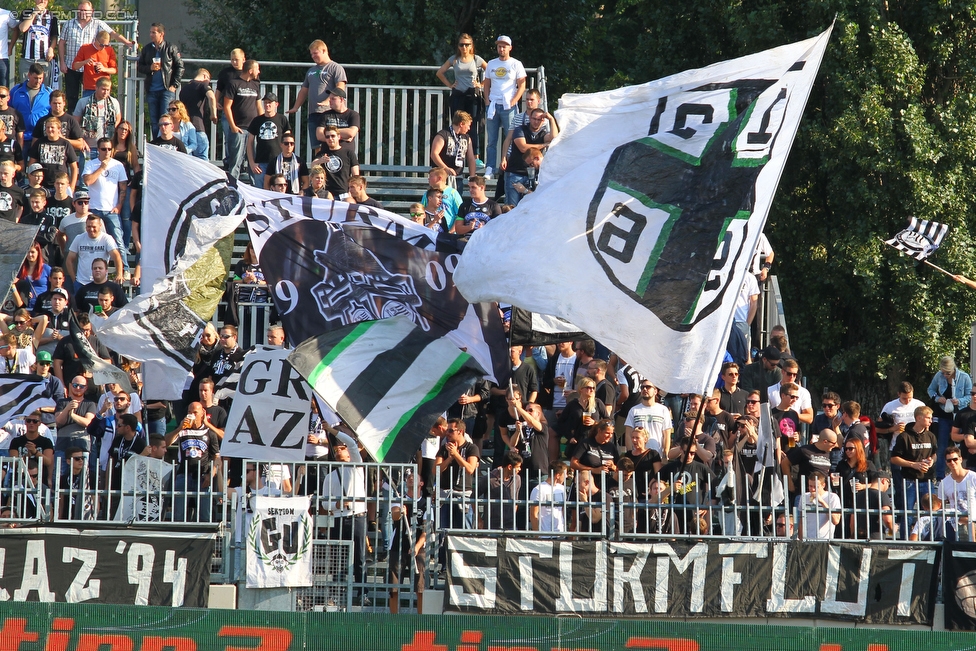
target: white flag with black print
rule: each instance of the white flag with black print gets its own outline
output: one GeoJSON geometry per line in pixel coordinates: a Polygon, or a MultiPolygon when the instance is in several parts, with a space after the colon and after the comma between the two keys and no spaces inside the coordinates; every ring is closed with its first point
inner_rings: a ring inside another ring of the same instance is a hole
{"type": "Polygon", "coordinates": [[[56,407],[55,400],[45,396],[47,384],[45,379],[33,374],[0,374],[0,426],[17,417],[31,414],[35,410],[45,407],[56,407]]]}
{"type": "Polygon", "coordinates": [[[915,217],[911,217],[908,227],[885,242],[890,246],[919,261],[923,261],[931,255],[939,248],[949,229],[948,225],[933,221],[921,220],[915,217]]]}
{"type": "Polygon", "coordinates": [[[830,29],[814,38],[641,85],[587,95],[563,96],[557,118],[563,127],[544,159],[538,189],[524,198],[513,212],[474,232],[454,272],[454,282],[469,301],[498,301],[567,320],[630,362],[638,371],[668,393],[696,393],[714,384],[732,324],[735,306],[830,35],[830,29]],[[526,250],[542,254],[526,264],[526,250]]]}
{"type": "Polygon", "coordinates": [[[248,588],[307,587],[313,584],[312,562],[313,522],[309,512],[310,498],[306,496],[284,497],[268,497],[259,495],[253,498],[253,512],[247,531],[246,554],[246,582],[248,588]]]}

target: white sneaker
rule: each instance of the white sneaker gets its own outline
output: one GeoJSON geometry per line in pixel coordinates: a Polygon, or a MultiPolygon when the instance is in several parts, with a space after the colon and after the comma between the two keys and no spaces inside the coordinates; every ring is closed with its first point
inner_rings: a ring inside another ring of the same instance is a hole
{"type": "Polygon", "coordinates": [[[493,173],[493,168],[489,166],[486,166],[484,172],[483,177],[487,180],[491,180],[493,173]]]}

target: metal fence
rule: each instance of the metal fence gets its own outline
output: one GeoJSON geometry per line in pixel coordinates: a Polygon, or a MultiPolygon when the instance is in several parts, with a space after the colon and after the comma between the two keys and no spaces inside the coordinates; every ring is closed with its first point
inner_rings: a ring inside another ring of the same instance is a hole
{"type": "MultiPolygon", "coordinates": [[[[448,107],[449,90],[435,81],[437,66],[380,65],[342,63],[352,80],[357,70],[379,73],[388,72],[410,80],[400,84],[372,84],[350,83],[347,88],[349,107],[360,114],[362,123],[357,145],[360,165],[372,171],[385,171],[398,174],[416,173],[429,167],[429,146],[436,132],[449,124],[448,107]]],[[[148,116],[144,98],[144,83],[137,73],[136,56],[129,54],[125,59],[125,89],[123,111],[136,127],[139,142],[145,142],[148,116]]],[[[261,80],[261,94],[274,91],[280,100],[279,109],[282,113],[292,107],[302,82],[266,79],[261,80]]],[[[297,150],[307,162],[316,144],[308,142],[306,126],[308,102],[292,117],[297,150]]],[[[216,79],[218,72],[229,64],[226,60],[185,58],[187,80],[192,79],[198,67],[207,67],[216,79]]],[[[527,88],[537,88],[542,94],[544,107],[547,101],[544,67],[527,68],[527,88]]],[[[210,155],[212,163],[221,160],[223,136],[216,124],[209,127],[210,155]]],[[[303,74],[312,64],[299,62],[261,62],[262,69],[293,70],[303,74]]]]}
{"type": "MultiPolygon", "coordinates": [[[[562,484],[545,475],[517,474],[481,466],[473,475],[442,474],[425,487],[414,464],[342,464],[331,462],[276,463],[263,461],[224,462],[213,482],[194,480],[193,470],[183,471],[175,464],[139,467],[141,456],[122,465],[122,482],[116,482],[111,467],[99,474],[86,454],[71,466],[56,457],[49,482],[37,481],[37,471],[20,458],[0,457],[0,526],[22,526],[44,522],[97,523],[102,526],[161,528],[168,522],[219,528],[212,574],[213,582],[243,582],[245,546],[240,534],[251,515],[251,499],[258,494],[311,496],[314,523],[312,587],[292,591],[293,610],[388,610],[392,601],[418,611],[424,585],[442,589],[446,578],[446,538],[453,533],[565,539],[597,538],[634,542],[656,539],[757,538],[901,542],[911,539],[935,544],[944,539],[972,540],[968,511],[976,507],[975,495],[944,506],[917,499],[906,509],[903,496],[924,494],[930,486],[913,482],[879,488],[851,485],[851,500],[838,477],[828,481],[824,499],[811,499],[808,492],[791,492],[786,477],[781,500],[769,497],[740,504],[728,498],[728,483],[709,479],[697,485],[690,475],[636,478],[622,473],[569,473],[562,484]],[[411,548],[394,545],[396,531],[422,532],[426,539],[417,558],[411,548]],[[139,471],[127,473],[134,462],[139,471]],[[354,477],[358,489],[349,490],[354,477]],[[227,484],[242,486],[228,491],[227,484]]],[[[771,484],[767,496],[778,492],[771,484]]]]}

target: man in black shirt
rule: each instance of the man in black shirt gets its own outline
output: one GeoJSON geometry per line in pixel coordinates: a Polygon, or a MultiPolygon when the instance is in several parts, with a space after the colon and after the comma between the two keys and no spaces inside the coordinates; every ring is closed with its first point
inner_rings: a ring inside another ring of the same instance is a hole
{"type": "Polygon", "coordinates": [[[82,286],[75,296],[76,309],[82,312],[90,312],[93,307],[98,304],[98,294],[105,286],[111,291],[113,298],[113,304],[115,308],[124,307],[128,302],[124,291],[120,285],[108,280],[108,265],[106,260],[102,258],[96,258],[91,264],[92,282],[82,286]]]}
{"type": "Polygon", "coordinates": [[[279,102],[276,94],[268,91],[263,98],[264,114],[253,118],[247,128],[246,145],[245,149],[252,182],[255,187],[264,188],[264,177],[270,163],[276,160],[282,152],[281,142],[288,129],[288,121],[282,114],[278,113],[279,102]]]}
{"type": "Polygon", "coordinates": [[[687,436],[681,439],[680,446],[682,451],[678,458],[661,468],[660,475],[663,480],[670,483],[672,502],[675,506],[678,525],[682,533],[697,535],[709,533],[708,526],[708,507],[711,503],[709,492],[711,488],[711,472],[707,465],[696,459],[698,444],[693,437],[687,436]],[[683,504],[687,508],[679,508],[683,504]]]}
{"type": "Polygon", "coordinates": [[[24,205],[24,192],[14,181],[16,167],[13,161],[1,161],[0,166],[0,219],[13,223],[17,223],[23,211],[24,205]]]}
{"type": "Polygon", "coordinates": [[[224,116],[228,123],[228,130],[226,143],[228,160],[225,171],[235,178],[239,178],[244,159],[247,130],[252,120],[264,112],[259,93],[260,89],[259,79],[260,67],[256,60],[246,60],[238,77],[228,80],[225,91],[222,95],[224,116]]]}
{"type": "Polygon", "coordinates": [[[57,117],[50,117],[43,121],[44,129],[44,136],[33,139],[29,156],[29,164],[40,163],[44,169],[44,187],[53,188],[55,173],[64,172],[69,175],[69,185],[72,190],[76,187],[79,173],[76,153],[74,148],[69,141],[62,136],[61,120],[57,117]]]}
{"type": "Polygon", "coordinates": [[[325,143],[317,153],[317,157],[311,161],[310,166],[322,165],[326,172],[326,189],[338,200],[344,200],[348,192],[348,182],[351,176],[360,174],[359,162],[355,150],[351,144],[345,143],[340,143],[338,128],[328,125],[325,129],[325,143]]]}
{"type": "Polygon", "coordinates": [[[159,129],[159,136],[151,141],[150,144],[156,145],[168,150],[177,151],[184,154],[188,152],[183,142],[175,135],[175,128],[174,123],[171,117],[167,115],[160,118],[158,125],[159,129]]]}

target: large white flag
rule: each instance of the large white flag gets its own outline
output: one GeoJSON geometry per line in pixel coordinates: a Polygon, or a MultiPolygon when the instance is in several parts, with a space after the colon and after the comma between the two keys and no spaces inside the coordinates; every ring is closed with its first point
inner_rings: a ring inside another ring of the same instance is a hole
{"type": "Polygon", "coordinates": [[[233,234],[245,217],[243,197],[221,171],[204,161],[148,144],[146,149],[141,254],[143,295],[107,320],[94,324],[100,337],[109,347],[127,356],[144,362],[144,394],[155,399],[180,399],[185,378],[193,362],[203,327],[212,317],[223,292],[233,247],[233,234]]]}
{"type": "Polygon", "coordinates": [[[469,301],[505,301],[532,311],[564,318],[618,353],[667,392],[699,392],[714,381],[731,326],[736,297],[741,288],[829,37],[830,30],[815,38],[634,87],[587,95],[564,96],[557,117],[563,127],[543,163],[539,190],[525,198],[516,210],[475,232],[454,273],[455,284],[469,301]],[[526,265],[526,251],[545,252],[526,265]]]}

